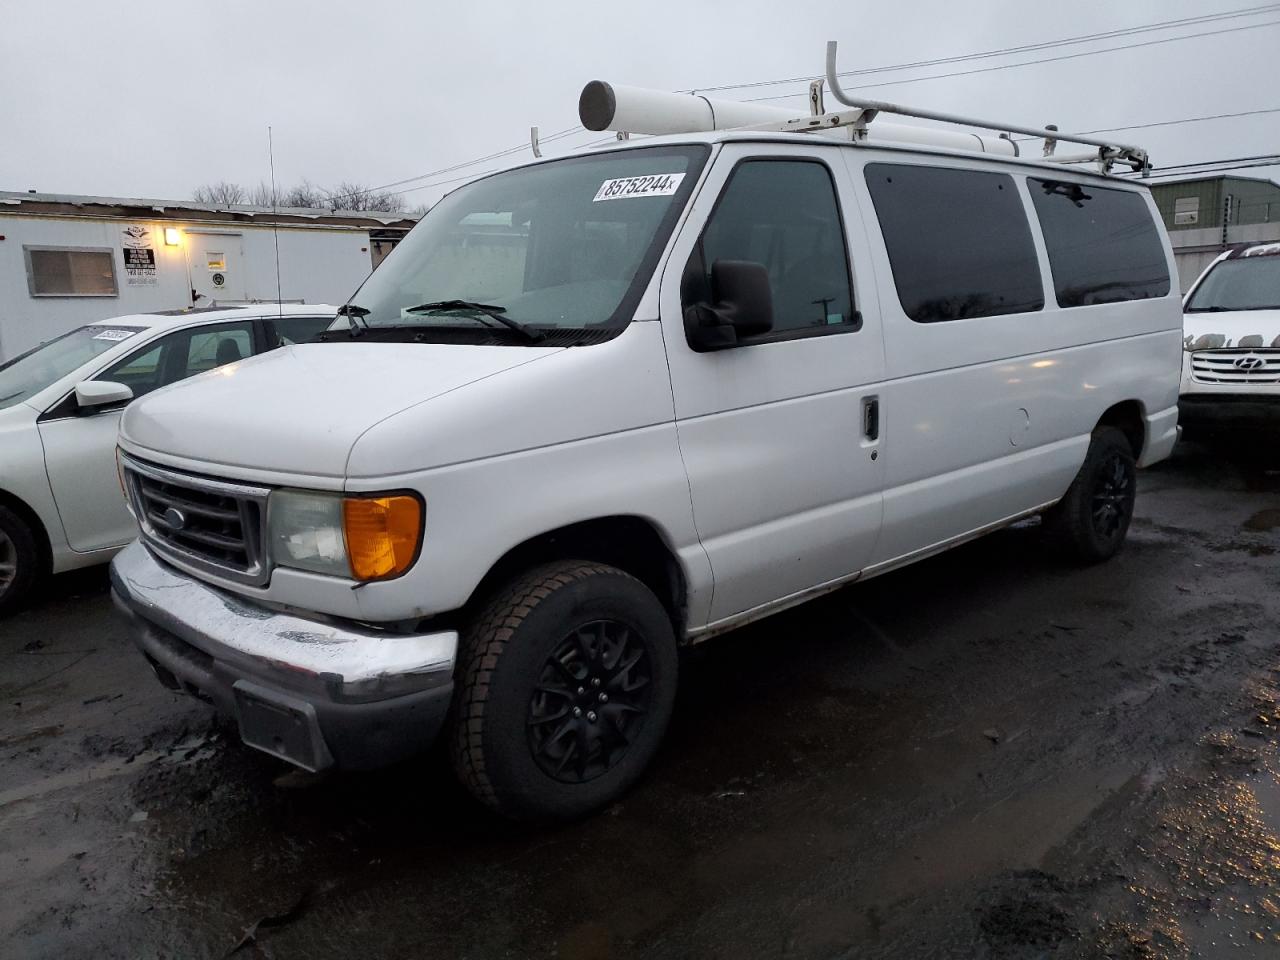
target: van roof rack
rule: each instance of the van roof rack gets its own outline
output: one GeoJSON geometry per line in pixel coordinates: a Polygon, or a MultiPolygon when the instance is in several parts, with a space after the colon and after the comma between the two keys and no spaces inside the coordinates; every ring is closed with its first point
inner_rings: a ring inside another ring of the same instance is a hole
{"type": "Polygon", "coordinates": [[[822,80],[813,81],[810,90],[810,116],[790,120],[780,124],[768,123],[751,125],[749,129],[789,132],[816,132],[842,127],[851,127],[854,141],[866,139],[868,125],[881,113],[929,120],[999,132],[1001,139],[1012,140],[1012,133],[1043,139],[1043,159],[1048,162],[1067,164],[1096,162],[1101,173],[1108,173],[1113,163],[1123,163],[1146,176],[1151,168],[1148,152],[1140,147],[1060,132],[1056,126],[1051,125],[1041,128],[1026,127],[880,101],[857,98],[846,94],[840,83],[837,70],[837,41],[828,41],[826,52],[826,83],[835,99],[851,110],[826,113],[823,107],[822,80]],[[1097,149],[1073,154],[1056,154],[1058,142],[1086,145],[1097,149]]]}

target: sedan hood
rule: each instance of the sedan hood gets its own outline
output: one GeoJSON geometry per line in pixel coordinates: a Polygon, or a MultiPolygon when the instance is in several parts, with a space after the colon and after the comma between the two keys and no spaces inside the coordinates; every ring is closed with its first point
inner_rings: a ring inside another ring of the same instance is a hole
{"type": "Polygon", "coordinates": [[[1227,348],[1256,349],[1265,348],[1280,349],[1280,309],[1221,312],[1184,312],[1184,343],[1187,349],[1223,349],[1227,348]]]}
{"type": "Polygon", "coordinates": [[[353,342],[293,346],[219,368],[143,397],[129,406],[121,422],[121,441],[143,457],[148,450],[169,457],[231,467],[324,477],[343,477],[349,452],[357,439],[375,424],[403,410],[472,383],[557,353],[561,348],[353,342]]]}

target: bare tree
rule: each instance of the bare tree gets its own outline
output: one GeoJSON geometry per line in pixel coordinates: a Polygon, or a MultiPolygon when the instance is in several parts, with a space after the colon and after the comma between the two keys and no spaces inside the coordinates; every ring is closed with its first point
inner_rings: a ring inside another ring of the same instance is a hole
{"type": "Polygon", "coordinates": [[[192,198],[197,202],[211,204],[238,204],[246,202],[246,191],[240,185],[226,181],[220,181],[196,187],[192,198]]]}
{"type": "Polygon", "coordinates": [[[378,191],[355,182],[343,182],[332,188],[322,188],[305,179],[300,183],[286,189],[276,188],[274,194],[270,184],[262,181],[247,189],[238,184],[222,181],[197,187],[193,196],[197,202],[224,205],[229,204],[250,203],[259,206],[322,208],[395,213],[404,212],[407,208],[403,196],[387,191],[378,191]]]}
{"type": "Polygon", "coordinates": [[[271,185],[265,181],[259,181],[259,183],[248,191],[248,202],[261,207],[272,207],[278,200],[278,191],[274,191],[271,185]]]}
{"type": "Polygon", "coordinates": [[[290,207],[303,207],[318,208],[327,206],[326,194],[328,192],[304,179],[301,183],[283,192],[280,196],[280,205],[290,207]]]}
{"type": "Polygon", "coordinates": [[[401,212],[406,208],[402,196],[386,191],[377,191],[358,183],[344,181],[327,192],[327,205],[336,209],[385,212],[401,212]]]}

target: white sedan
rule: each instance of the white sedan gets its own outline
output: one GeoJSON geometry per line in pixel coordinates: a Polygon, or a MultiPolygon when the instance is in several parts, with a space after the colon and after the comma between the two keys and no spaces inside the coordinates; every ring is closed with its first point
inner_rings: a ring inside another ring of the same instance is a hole
{"type": "Polygon", "coordinates": [[[260,304],[246,307],[199,308],[170,313],[122,316],[81,327],[0,365],[0,615],[12,609],[32,586],[49,574],[105,562],[136,536],[136,525],[126,509],[114,461],[120,413],[129,400],[179,380],[280,346],[312,339],[334,321],[333,306],[260,304]]]}

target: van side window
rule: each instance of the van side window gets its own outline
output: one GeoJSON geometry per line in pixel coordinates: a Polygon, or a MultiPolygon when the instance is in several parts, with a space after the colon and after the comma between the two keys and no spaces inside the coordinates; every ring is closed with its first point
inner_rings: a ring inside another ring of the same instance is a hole
{"type": "Polygon", "coordinates": [[[1167,296],[1170,291],[1170,278],[1164,250],[1147,204],[1139,193],[1081,184],[1033,178],[1027,182],[1045,239],[1058,304],[1064,308],[1167,296]]]}
{"type": "Polygon", "coordinates": [[[773,301],[773,331],[751,340],[770,341],[809,335],[857,330],[861,319],[854,309],[848,254],[835,188],[828,168],[819,161],[762,159],[743,161],[734,169],[692,255],[681,286],[684,304],[710,300],[710,270],[717,260],[754,261],[768,269],[773,301]]]}
{"type": "Polygon", "coordinates": [[[901,306],[911,320],[928,323],[1038,311],[1045,305],[1039,264],[1025,210],[1011,175],[919,165],[873,163],[866,166],[865,175],[886,247],[901,306]]]}

